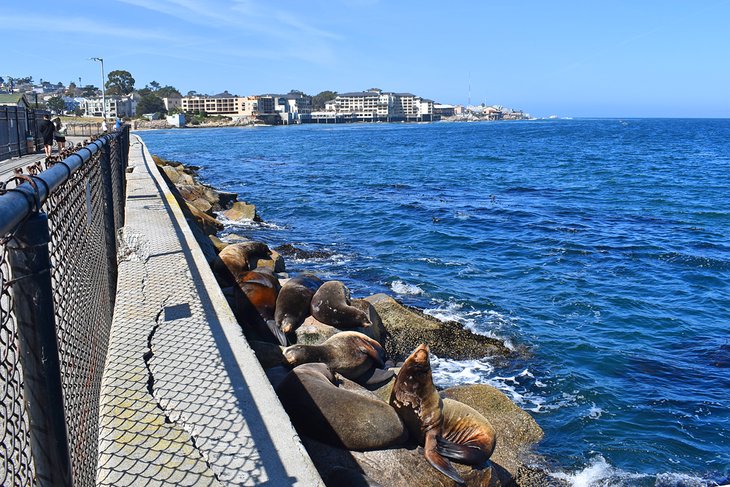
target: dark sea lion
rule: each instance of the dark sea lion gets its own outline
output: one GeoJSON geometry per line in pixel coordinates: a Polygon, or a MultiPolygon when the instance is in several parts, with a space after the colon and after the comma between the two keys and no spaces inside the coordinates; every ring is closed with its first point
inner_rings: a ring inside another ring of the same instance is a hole
{"type": "Polygon", "coordinates": [[[311,306],[311,315],[319,321],[326,324],[340,329],[345,328],[367,327],[371,325],[370,318],[361,310],[351,305],[349,289],[340,281],[327,281],[317,291],[312,299],[311,306]]]}
{"type": "Polygon", "coordinates": [[[391,395],[390,402],[404,422],[411,433],[424,447],[424,456],[435,468],[453,480],[463,484],[464,481],[446,457],[467,465],[485,466],[496,445],[496,433],[488,420],[470,406],[448,399],[443,401],[433,384],[429,356],[429,348],[422,343],[406,360],[398,373],[391,395]]]}
{"type": "Polygon", "coordinates": [[[385,351],[377,341],[361,333],[352,331],[348,331],[335,334],[320,345],[310,345],[298,344],[287,347],[283,350],[284,361],[293,367],[306,363],[324,363],[333,371],[351,380],[355,380],[375,367],[383,368],[385,357],[385,351]]]}
{"type": "Polygon", "coordinates": [[[240,275],[254,269],[257,258],[270,258],[271,253],[267,245],[261,242],[251,241],[229,244],[219,253],[213,265],[214,270],[222,285],[232,285],[240,275]]]}
{"type": "Polygon", "coordinates": [[[275,319],[277,326],[286,334],[293,332],[298,328],[309,315],[312,298],[316,292],[324,282],[316,276],[311,274],[303,274],[287,281],[281,289],[276,302],[275,319]]]}
{"type": "Polygon", "coordinates": [[[352,450],[371,450],[385,448],[403,443],[407,438],[407,432],[399,416],[391,406],[363,388],[358,392],[337,387],[332,371],[324,363],[310,363],[299,366],[292,370],[276,388],[276,392],[295,426],[300,432],[315,439],[335,446],[352,450]]]}
{"type": "Polygon", "coordinates": [[[280,288],[279,281],[268,268],[255,271],[249,271],[238,276],[234,292],[235,305],[238,317],[259,334],[261,338],[272,336],[281,344],[286,346],[286,338],[276,324],[274,320],[275,305],[280,288]]]}

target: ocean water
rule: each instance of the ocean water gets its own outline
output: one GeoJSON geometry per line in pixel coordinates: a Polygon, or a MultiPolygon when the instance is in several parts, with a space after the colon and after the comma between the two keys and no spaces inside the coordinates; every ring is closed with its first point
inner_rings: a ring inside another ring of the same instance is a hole
{"type": "Polygon", "coordinates": [[[322,252],[314,258],[288,258],[290,273],[308,270],[345,281],[356,298],[383,291],[438,318],[459,320],[474,331],[503,339],[509,346],[528,350],[528,356],[498,368],[490,359],[458,361],[434,357],[435,379],[440,386],[480,382],[498,386],[536,419],[547,435],[537,450],[549,459],[554,474],[577,485],[700,486],[728,482],[730,468],[730,120],[627,120],[561,120],[491,123],[367,124],[148,131],[141,134],[153,154],[201,167],[201,180],[257,205],[265,224],[228,225],[226,231],[261,239],[273,247],[289,242],[300,249],[322,252]]]}

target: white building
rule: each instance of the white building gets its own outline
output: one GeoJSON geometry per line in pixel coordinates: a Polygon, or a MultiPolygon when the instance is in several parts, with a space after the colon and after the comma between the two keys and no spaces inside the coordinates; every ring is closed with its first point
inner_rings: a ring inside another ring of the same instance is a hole
{"type": "Polygon", "coordinates": [[[353,92],[340,94],[333,100],[326,103],[325,107],[326,111],[333,111],[339,114],[350,115],[359,121],[433,121],[434,109],[434,102],[409,93],[401,93],[385,92],[375,89],[362,92],[353,92]]]}
{"type": "MultiPolygon", "coordinates": [[[[106,109],[106,118],[127,117],[132,117],[136,115],[137,100],[137,96],[133,94],[125,96],[119,96],[113,95],[105,97],[106,109]]],[[[84,111],[84,116],[91,117],[99,117],[104,116],[103,101],[103,97],[90,97],[88,98],[77,98],[80,102],[80,106],[84,111]]]]}

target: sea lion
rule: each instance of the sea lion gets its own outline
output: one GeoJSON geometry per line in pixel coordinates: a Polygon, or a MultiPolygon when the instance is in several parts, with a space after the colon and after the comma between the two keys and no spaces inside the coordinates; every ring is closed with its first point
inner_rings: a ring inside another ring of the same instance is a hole
{"type": "Polygon", "coordinates": [[[270,258],[271,253],[267,245],[261,242],[253,241],[229,244],[219,253],[214,262],[213,267],[215,272],[223,286],[232,285],[240,275],[255,268],[255,264],[258,258],[270,258]]]}
{"type": "Polygon", "coordinates": [[[424,455],[430,464],[453,480],[463,484],[464,481],[446,457],[467,465],[480,466],[486,465],[496,445],[496,433],[490,422],[470,406],[448,399],[442,400],[433,384],[429,356],[429,348],[422,343],[405,361],[398,374],[391,394],[390,403],[396,410],[410,432],[424,447],[424,455]]]}
{"type": "Polygon", "coordinates": [[[272,335],[282,345],[286,345],[286,338],[273,320],[277,297],[280,289],[279,281],[268,268],[255,271],[250,271],[238,276],[234,290],[234,295],[236,311],[239,318],[253,329],[263,338],[272,335]]]}
{"type": "Polygon", "coordinates": [[[287,281],[281,289],[276,302],[275,319],[277,326],[286,334],[293,332],[300,326],[310,313],[310,307],[312,298],[316,292],[324,282],[316,276],[311,274],[303,274],[287,281]]]}
{"type": "Polygon", "coordinates": [[[403,443],[407,438],[407,432],[399,416],[391,406],[363,388],[358,391],[341,389],[336,384],[332,371],[324,363],[308,363],[294,368],[276,388],[276,392],[296,428],[303,434],[332,445],[351,450],[371,450],[380,449],[403,443]]]}
{"type": "Polygon", "coordinates": [[[371,326],[370,318],[361,310],[351,305],[349,289],[340,281],[328,281],[321,285],[313,297],[311,304],[311,315],[319,321],[326,324],[340,329],[347,328],[366,327],[371,326]]]}
{"type": "Polygon", "coordinates": [[[347,331],[335,334],[320,345],[310,345],[298,344],[287,347],[283,352],[285,362],[293,367],[306,363],[324,363],[333,371],[351,380],[356,380],[374,367],[380,368],[384,366],[385,352],[381,345],[373,339],[361,333],[352,331],[347,331]]]}

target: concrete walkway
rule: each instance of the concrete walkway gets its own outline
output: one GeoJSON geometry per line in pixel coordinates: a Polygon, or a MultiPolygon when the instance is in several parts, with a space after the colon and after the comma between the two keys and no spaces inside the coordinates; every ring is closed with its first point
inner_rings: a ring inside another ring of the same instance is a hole
{"type": "Polygon", "coordinates": [[[161,177],[140,137],[131,135],[125,226],[121,235],[118,291],[108,357],[103,379],[101,397],[98,486],[225,485],[316,486],[322,482],[265,375],[241,331],[177,203],[161,177]]]}
{"type": "MultiPolygon", "coordinates": [[[[26,168],[36,163],[45,159],[45,155],[43,152],[41,146],[41,152],[13,158],[7,159],[0,161],[0,181],[4,182],[14,175],[14,170],[17,168],[23,168],[24,173],[27,173],[26,168]]],[[[89,137],[77,136],[67,136],[67,142],[74,144],[74,145],[89,139],[89,137]]],[[[55,142],[54,143],[53,155],[57,155],[57,146],[55,142]]]]}

